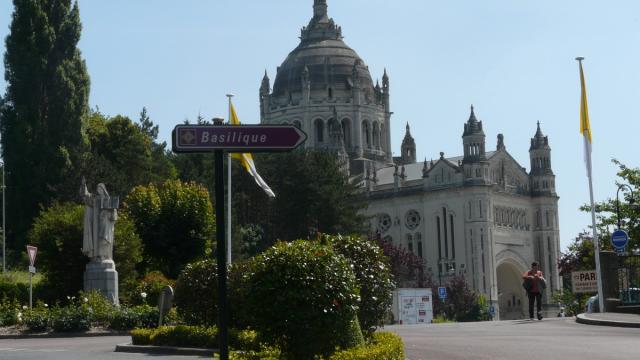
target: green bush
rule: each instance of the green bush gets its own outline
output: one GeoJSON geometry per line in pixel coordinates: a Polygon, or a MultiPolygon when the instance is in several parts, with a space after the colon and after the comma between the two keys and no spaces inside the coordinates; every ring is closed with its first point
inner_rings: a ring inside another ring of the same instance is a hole
{"type": "Polygon", "coordinates": [[[125,199],[123,208],[133,219],[137,231],[140,235],[145,249],[144,265],[151,269],[159,270],[171,278],[177,277],[186,264],[202,258],[205,253],[207,242],[212,239],[215,218],[209,194],[205,187],[193,182],[185,183],[178,180],[169,180],[160,185],[136,186],[125,199]]]}
{"type": "Polygon", "coordinates": [[[331,244],[336,252],[344,256],[350,263],[360,290],[360,297],[358,317],[362,330],[368,335],[372,334],[376,327],[383,325],[385,315],[390,309],[392,302],[392,294],[395,286],[388,259],[375,241],[355,236],[332,236],[324,235],[321,241],[331,244]]]}
{"type": "MultiPolygon", "coordinates": [[[[159,314],[158,309],[147,305],[140,305],[129,308],[122,308],[114,314],[109,327],[116,330],[129,330],[135,328],[146,328],[157,327],[159,318],[159,314]]],[[[174,318],[172,317],[170,312],[168,317],[166,318],[165,322],[170,323],[174,321],[174,318]]]]}
{"type": "Polygon", "coordinates": [[[404,360],[405,358],[403,342],[399,336],[388,332],[372,333],[372,342],[369,344],[359,346],[349,349],[339,351],[328,357],[328,360],[404,360]]]}
{"type": "Polygon", "coordinates": [[[60,307],[57,306],[51,309],[51,325],[54,331],[61,332],[87,331],[90,327],[90,322],[87,314],[82,308],[70,305],[72,306],[60,307]]]}
{"type": "Polygon", "coordinates": [[[44,332],[48,330],[50,325],[50,316],[49,309],[43,306],[38,306],[29,311],[25,311],[24,316],[24,323],[29,331],[38,332],[44,332]]]}
{"type": "MultiPolygon", "coordinates": [[[[229,360],[282,360],[282,354],[280,350],[275,347],[263,346],[259,350],[239,351],[234,351],[230,352],[229,360]]],[[[215,359],[219,359],[217,356],[215,359]]]]}
{"type": "Polygon", "coordinates": [[[142,279],[138,280],[134,290],[129,299],[131,304],[136,305],[147,304],[153,306],[157,306],[160,293],[165,286],[169,285],[173,287],[175,286],[175,281],[167,278],[160,271],[152,271],[144,276],[142,279]],[[142,296],[144,293],[145,297],[142,296]]]}
{"type": "Polygon", "coordinates": [[[21,306],[19,302],[16,298],[8,298],[5,294],[0,300],[0,326],[12,326],[18,324],[22,315],[22,310],[21,306]]]}
{"type": "Polygon", "coordinates": [[[89,292],[80,292],[78,296],[79,302],[82,312],[86,314],[88,321],[94,326],[108,326],[118,309],[104,296],[98,291],[94,290],[89,292]]]}
{"type": "MultiPolygon", "coordinates": [[[[186,347],[213,348],[218,348],[218,332],[216,327],[177,325],[179,326],[165,326],[153,329],[135,329],[131,331],[132,341],[134,345],[179,346],[186,347]]],[[[230,329],[229,334],[229,344],[232,349],[247,351],[260,351],[264,347],[257,341],[258,337],[256,331],[246,330],[239,331],[234,329],[230,329]]]]}
{"type": "Polygon", "coordinates": [[[210,259],[188,264],[185,268],[176,281],[175,297],[174,301],[177,308],[179,316],[188,324],[193,325],[215,325],[217,322],[217,305],[218,299],[217,284],[217,263],[210,259]]]}
{"type": "Polygon", "coordinates": [[[329,354],[337,347],[347,348],[358,344],[347,343],[358,336],[350,336],[348,332],[353,331],[352,323],[357,314],[358,292],[356,280],[348,262],[344,257],[336,254],[331,247],[314,242],[301,240],[290,243],[279,243],[254,259],[246,275],[247,291],[251,295],[247,300],[247,305],[252,311],[254,327],[268,343],[276,344],[284,352],[286,357],[298,360],[311,359],[316,355],[329,354]]]}

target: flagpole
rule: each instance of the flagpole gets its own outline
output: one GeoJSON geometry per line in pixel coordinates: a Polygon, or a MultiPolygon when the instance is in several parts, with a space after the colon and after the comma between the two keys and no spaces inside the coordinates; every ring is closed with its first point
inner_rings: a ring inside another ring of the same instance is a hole
{"type": "MultiPolygon", "coordinates": [[[[593,191],[592,170],[590,124],[587,123],[583,131],[583,136],[585,144],[585,157],[587,164],[587,172],[589,185],[592,225],[592,229],[597,278],[598,298],[599,309],[601,313],[606,312],[605,305],[605,300],[603,294],[602,275],[600,263],[600,245],[597,233],[595,208],[593,191]]],[[[582,93],[581,98],[581,122],[584,121],[582,117],[588,120],[588,112],[586,96],[586,86],[584,81],[584,77],[582,63],[585,57],[576,57],[576,59],[579,63],[582,93]]]]}
{"type": "MultiPolygon", "coordinates": [[[[231,154],[229,153],[227,154],[228,172],[228,177],[227,182],[228,186],[227,193],[227,252],[228,265],[232,263],[231,250],[231,233],[232,235],[231,226],[231,199],[232,193],[231,189],[232,179],[231,173],[232,165],[232,161],[231,154]]],[[[230,123],[231,121],[231,100],[234,94],[227,94],[228,102],[228,111],[229,115],[228,117],[230,123]]]]}

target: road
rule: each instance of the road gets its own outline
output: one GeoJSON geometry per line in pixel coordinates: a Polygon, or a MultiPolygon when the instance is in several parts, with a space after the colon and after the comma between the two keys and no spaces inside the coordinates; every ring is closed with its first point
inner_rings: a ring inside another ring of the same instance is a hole
{"type": "Polygon", "coordinates": [[[640,358],[640,328],[624,328],[578,324],[572,319],[554,319],[514,321],[420,325],[400,326],[389,326],[384,329],[399,334],[404,340],[407,360],[463,360],[474,359],[499,360],[503,359],[516,360],[547,360],[628,359],[636,360],[640,358]]]}
{"type": "MultiPolygon", "coordinates": [[[[514,321],[404,326],[388,326],[383,330],[396,332],[404,339],[407,360],[465,360],[469,359],[494,360],[546,360],[631,359],[636,360],[640,358],[640,329],[621,328],[578,324],[572,319],[546,319],[542,321],[514,321]]],[[[186,356],[164,356],[113,352],[116,344],[130,342],[130,337],[122,336],[97,337],[0,340],[0,360],[29,360],[33,359],[54,360],[74,360],[145,359],[156,357],[164,359],[200,359],[204,357],[186,356]]]]}
{"type": "Polygon", "coordinates": [[[122,353],[115,353],[114,351],[116,344],[123,343],[130,343],[132,339],[128,336],[103,336],[99,337],[58,338],[36,339],[4,339],[0,340],[0,360],[84,360],[141,359],[158,358],[174,360],[183,359],[203,359],[206,357],[188,356],[163,356],[142,354],[122,353]]]}

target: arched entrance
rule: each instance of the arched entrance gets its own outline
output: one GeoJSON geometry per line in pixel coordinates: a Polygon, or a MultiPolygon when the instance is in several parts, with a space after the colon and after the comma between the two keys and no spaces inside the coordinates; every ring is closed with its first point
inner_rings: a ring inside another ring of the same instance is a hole
{"type": "Polygon", "coordinates": [[[500,314],[500,320],[505,320],[524,319],[527,311],[528,300],[522,287],[522,274],[525,270],[520,271],[519,267],[515,262],[505,261],[498,265],[497,272],[498,293],[500,314]]]}

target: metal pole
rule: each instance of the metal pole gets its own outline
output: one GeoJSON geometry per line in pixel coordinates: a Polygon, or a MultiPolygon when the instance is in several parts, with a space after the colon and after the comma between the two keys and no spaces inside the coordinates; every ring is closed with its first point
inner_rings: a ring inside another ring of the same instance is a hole
{"type": "Polygon", "coordinates": [[[5,222],[6,217],[5,204],[6,204],[5,197],[5,188],[6,190],[5,181],[5,164],[6,163],[2,162],[2,224],[3,244],[2,253],[3,269],[3,273],[6,272],[6,259],[5,261],[6,255],[6,220],[5,222]]]}
{"type": "Polygon", "coordinates": [[[29,290],[29,308],[31,311],[32,307],[32,276],[33,274],[30,270],[29,275],[30,273],[29,290]]]}
{"type": "Polygon", "coordinates": [[[593,239],[596,265],[597,282],[598,292],[599,308],[601,313],[605,313],[605,302],[603,296],[604,296],[602,286],[602,275],[600,263],[600,246],[597,233],[595,212],[594,197],[593,192],[592,177],[590,172],[589,175],[589,180],[590,200],[591,204],[592,224],[593,239]]]}
{"type": "MultiPolygon", "coordinates": [[[[232,261],[231,237],[232,239],[231,212],[232,192],[231,188],[232,182],[232,158],[230,153],[227,157],[228,163],[227,190],[227,260],[230,265],[232,261]]],[[[229,114],[228,118],[229,124],[231,121],[231,100],[234,95],[232,94],[227,94],[228,100],[228,108],[229,114]]]]}
{"type": "MultiPolygon", "coordinates": [[[[219,350],[220,360],[229,360],[228,345],[227,312],[227,289],[226,276],[227,278],[225,239],[224,184],[224,150],[215,150],[215,201],[216,223],[217,261],[219,302],[218,307],[219,350]]],[[[214,119],[214,125],[222,125],[222,119],[214,119]]]]}
{"type": "Polygon", "coordinates": [[[633,197],[633,190],[629,185],[625,184],[621,184],[620,186],[619,184],[616,194],[616,203],[617,223],[618,229],[621,229],[620,211],[619,206],[619,192],[621,188],[627,187],[630,191],[631,195],[630,204],[632,204],[634,200],[633,197]]]}

